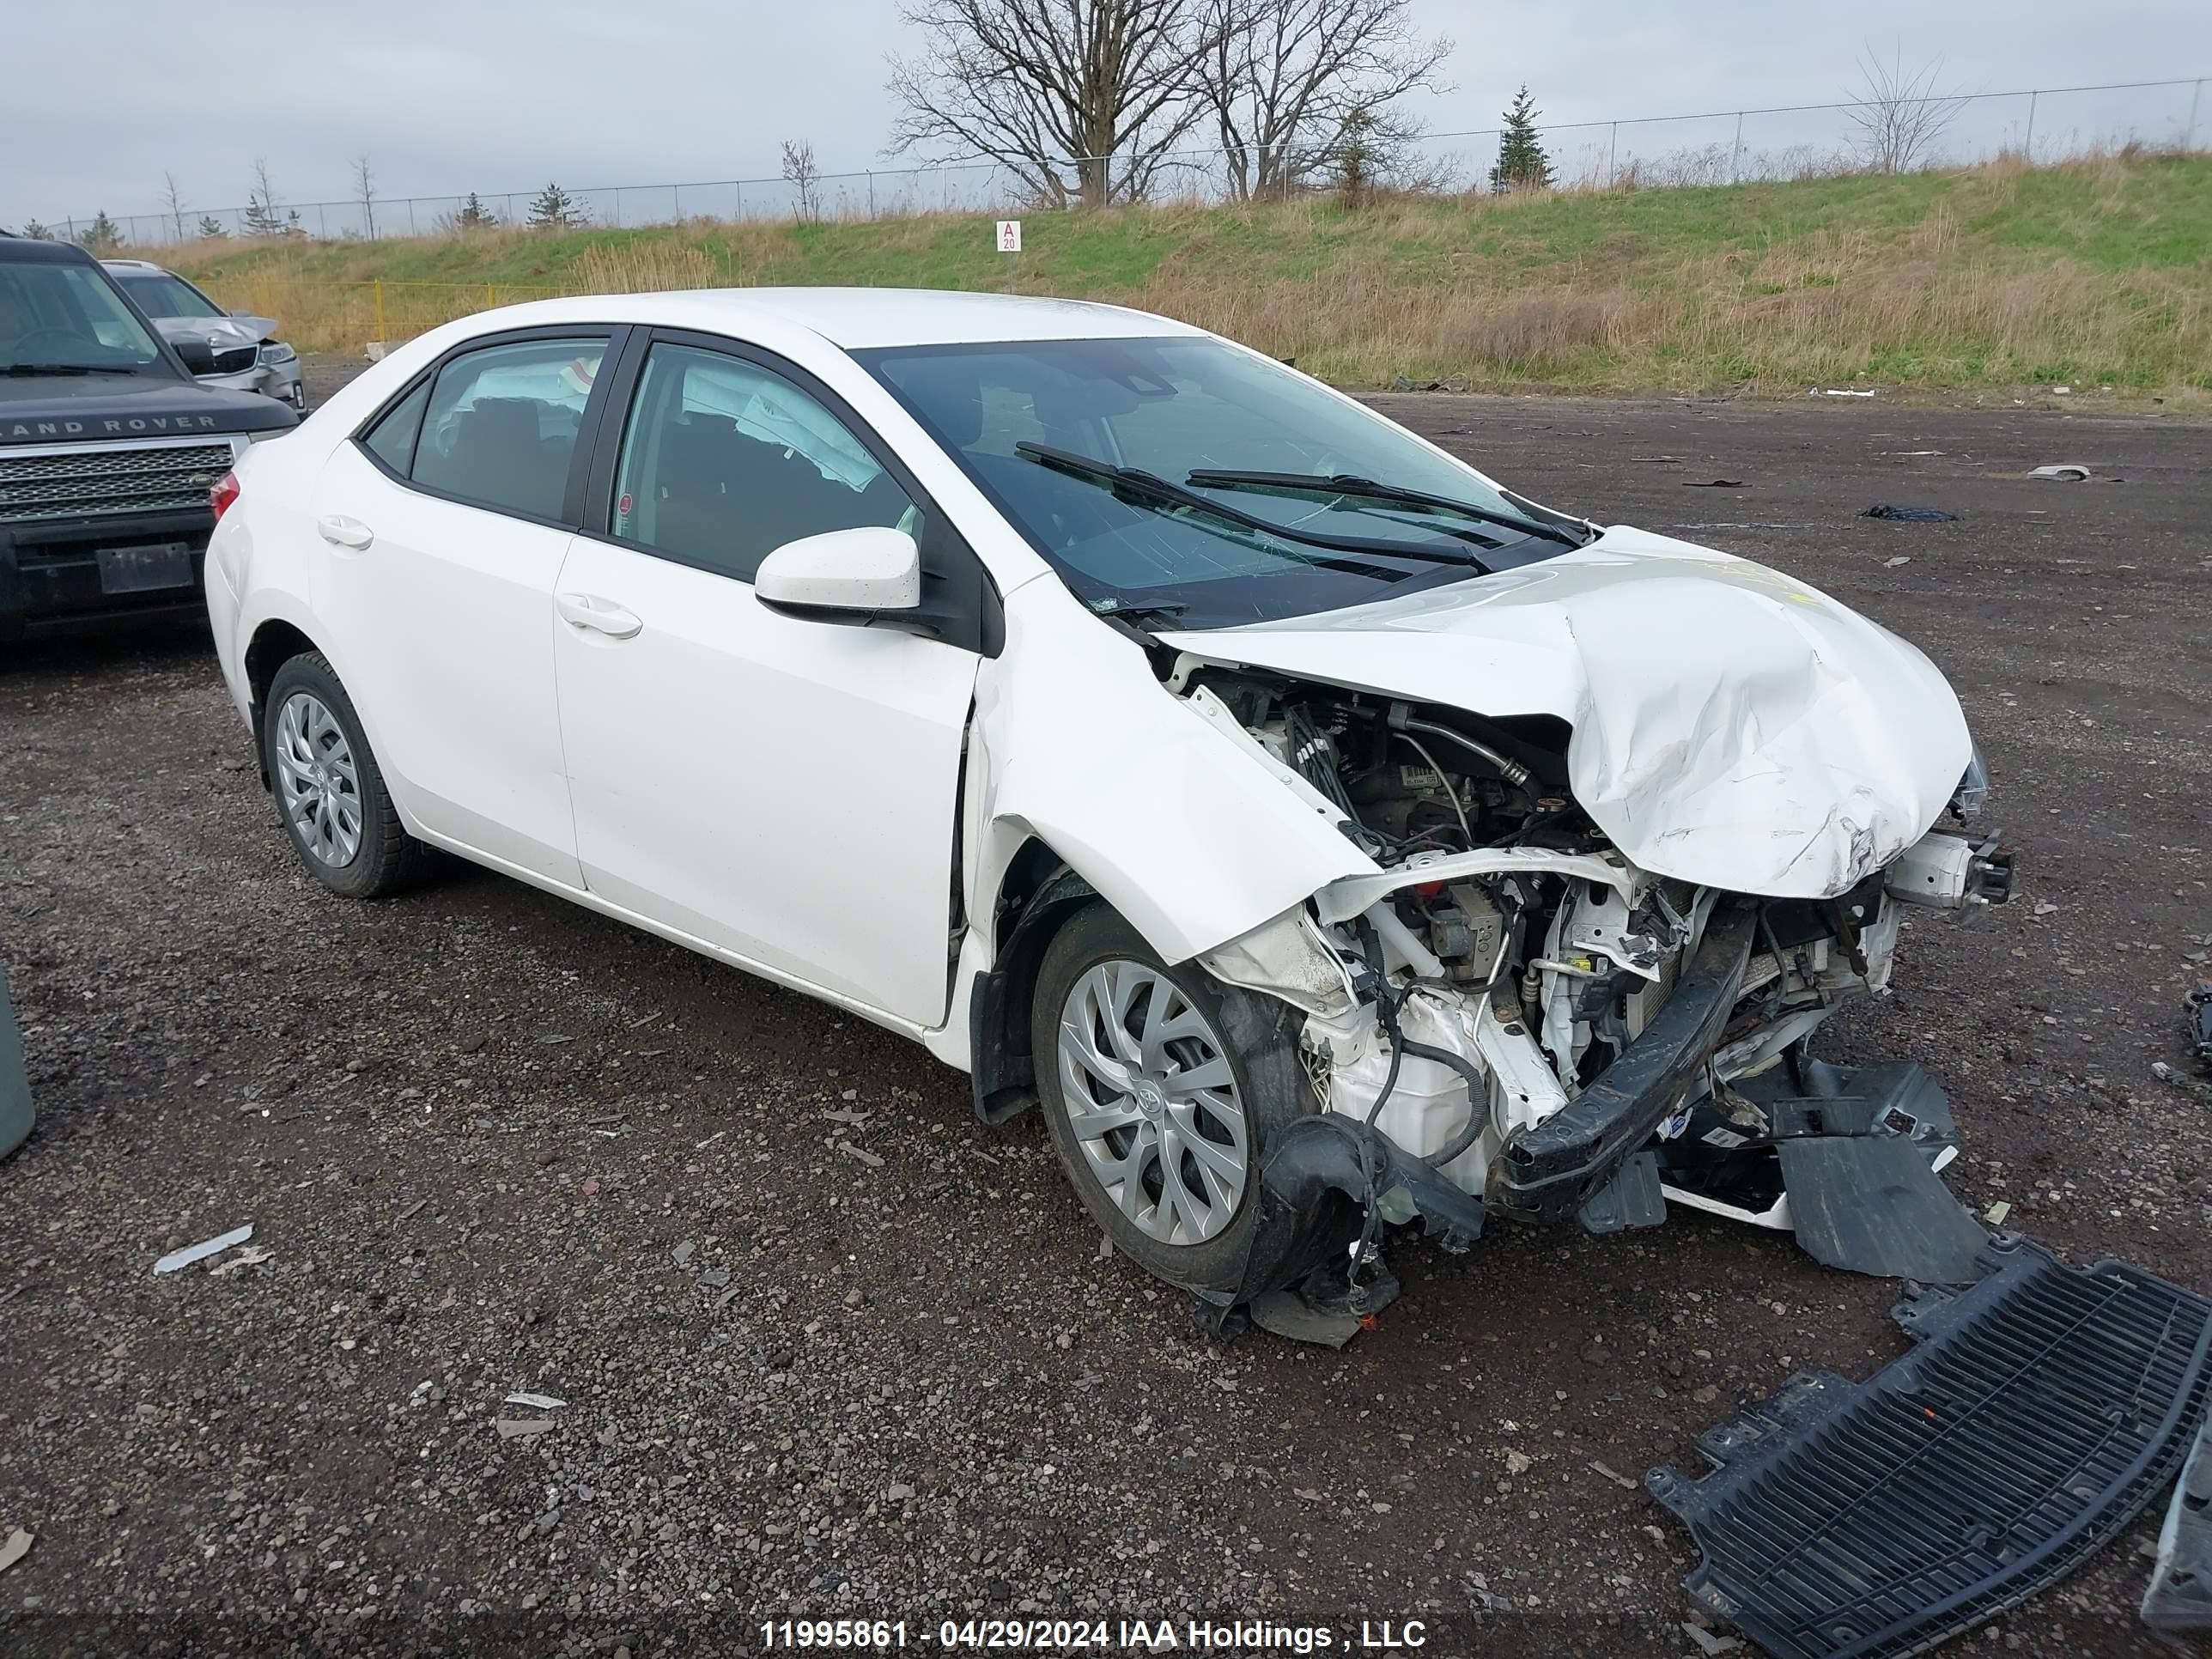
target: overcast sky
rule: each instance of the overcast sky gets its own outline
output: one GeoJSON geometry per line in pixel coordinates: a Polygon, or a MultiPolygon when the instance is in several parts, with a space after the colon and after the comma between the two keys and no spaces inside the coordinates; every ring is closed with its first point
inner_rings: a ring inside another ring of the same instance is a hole
{"type": "MultiPolygon", "coordinates": [[[[884,52],[902,41],[895,0],[376,0],[366,5],[277,0],[6,0],[0,30],[8,70],[0,146],[0,223],[159,210],[164,171],[174,173],[189,208],[230,207],[246,199],[254,157],[266,157],[280,201],[348,197],[350,157],[368,151],[381,197],[521,191],[553,179],[576,186],[774,176],[781,138],[806,137],[826,170],[884,165],[884,52]]],[[[1854,57],[1869,45],[1916,64],[1941,55],[1948,86],[1978,91],[2212,74],[2212,3],[2191,0],[1858,0],[1848,5],[1770,0],[1413,0],[1425,27],[1455,37],[1450,94],[1419,100],[1415,110],[1433,131],[1488,127],[1524,78],[1551,122],[1823,101],[1847,94],[1854,57]]],[[[2179,137],[2191,94],[2173,93],[2051,100],[2038,111],[2038,134],[2111,131],[2132,122],[2150,136],[2179,137]]],[[[1747,143],[1814,141],[1832,128],[1772,118],[1752,124],[1747,143]]],[[[1730,139],[1728,125],[1643,130],[1645,148],[1730,139]]],[[[2026,111],[1981,107],[1978,117],[2016,129],[2026,111]]],[[[2212,97],[2197,115],[2198,141],[2212,133],[2212,97]]],[[[1596,140],[1577,132],[1559,150],[1596,140]]]]}

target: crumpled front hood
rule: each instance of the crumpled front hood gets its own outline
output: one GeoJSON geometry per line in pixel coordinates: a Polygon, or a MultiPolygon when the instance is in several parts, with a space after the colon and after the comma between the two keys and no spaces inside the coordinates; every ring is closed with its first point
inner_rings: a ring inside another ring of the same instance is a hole
{"type": "Polygon", "coordinates": [[[258,343],[275,332],[276,325],[273,319],[252,317],[185,317],[154,319],[156,326],[171,343],[200,343],[217,349],[258,343]]]}
{"type": "Polygon", "coordinates": [[[1832,897],[1892,860],[1935,823],[1968,764],[1972,742],[1954,693],[1918,649],[1807,585],[1761,565],[1648,532],[1614,527],[1590,545],[1520,569],[1354,609],[1207,632],[1162,634],[1163,642],[1194,654],[1498,717],[1548,714],[1571,725],[1568,775],[1577,801],[1626,856],[1645,870],[1726,890],[1787,897],[1832,897]]]}

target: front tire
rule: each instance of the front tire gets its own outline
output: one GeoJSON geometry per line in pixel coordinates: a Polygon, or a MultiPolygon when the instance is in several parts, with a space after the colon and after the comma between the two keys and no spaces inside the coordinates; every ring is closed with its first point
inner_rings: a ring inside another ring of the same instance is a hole
{"type": "Polygon", "coordinates": [[[313,652],[292,658],[278,667],[264,704],[262,738],[264,768],[286,830],[307,871],[332,892],[364,900],[382,896],[417,883],[424,872],[428,848],[406,834],[349,695],[324,656],[313,652]]]}
{"type": "Polygon", "coordinates": [[[1034,995],[1031,1036],[1040,1096],[1057,1153],[1083,1204],[1119,1249],[1159,1278],[1194,1291],[1228,1292],[1240,1285],[1248,1260],[1267,1257],[1288,1241],[1297,1218],[1261,1199],[1261,1164],[1273,1132],[1312,1109],[1297,1044],[1302,1016],[1281,1001],[1218,982],[1193,963],[1168,968],[1130,925],[1100,903],[1074,915],[1047,946],[1034,995]]]}

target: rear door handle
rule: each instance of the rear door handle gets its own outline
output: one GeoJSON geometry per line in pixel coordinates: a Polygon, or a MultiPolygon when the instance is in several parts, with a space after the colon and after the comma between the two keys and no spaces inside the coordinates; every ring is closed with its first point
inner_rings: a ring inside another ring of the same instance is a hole
{"type": "Polygon", "coordinates": [[[562,619],[576,629],[597,632],[617,640],[627,640],[641,632],[642,622],[635,614],[599,596],[565,592],[556,596],[556,610],[562,619]]]}
{"type": "Polygon", "coordinates": [[[317,531],[325,541],[337,546],[357,550],[368,548],[374,541],[374,533],[370,527],[358,520],[343,515],[332,514],[321,517],[317,521],[317,531]]]}

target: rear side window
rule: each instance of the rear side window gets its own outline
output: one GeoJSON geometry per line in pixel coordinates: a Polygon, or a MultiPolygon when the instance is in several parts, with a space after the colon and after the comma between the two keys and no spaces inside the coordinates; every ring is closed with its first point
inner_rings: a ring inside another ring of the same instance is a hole
{"type": "MultiPolygon", "coordinates": [[[[454,357],[440,370],[428,393],[407,476],[423,487],[494,509],[536,519],[558,520],[584,410],[607,345],[604,338],[529,341],[487,347],[454,357]]],[[[404,403],[388,419],[404,414],[404,403]]]]}
{"type": "Polygon", "coordinates": [[[426,380],[382,416],[363,441],[367,447],[391,471],[403,477],[408,476],[431,390],[431,383],[426,380]]]}

